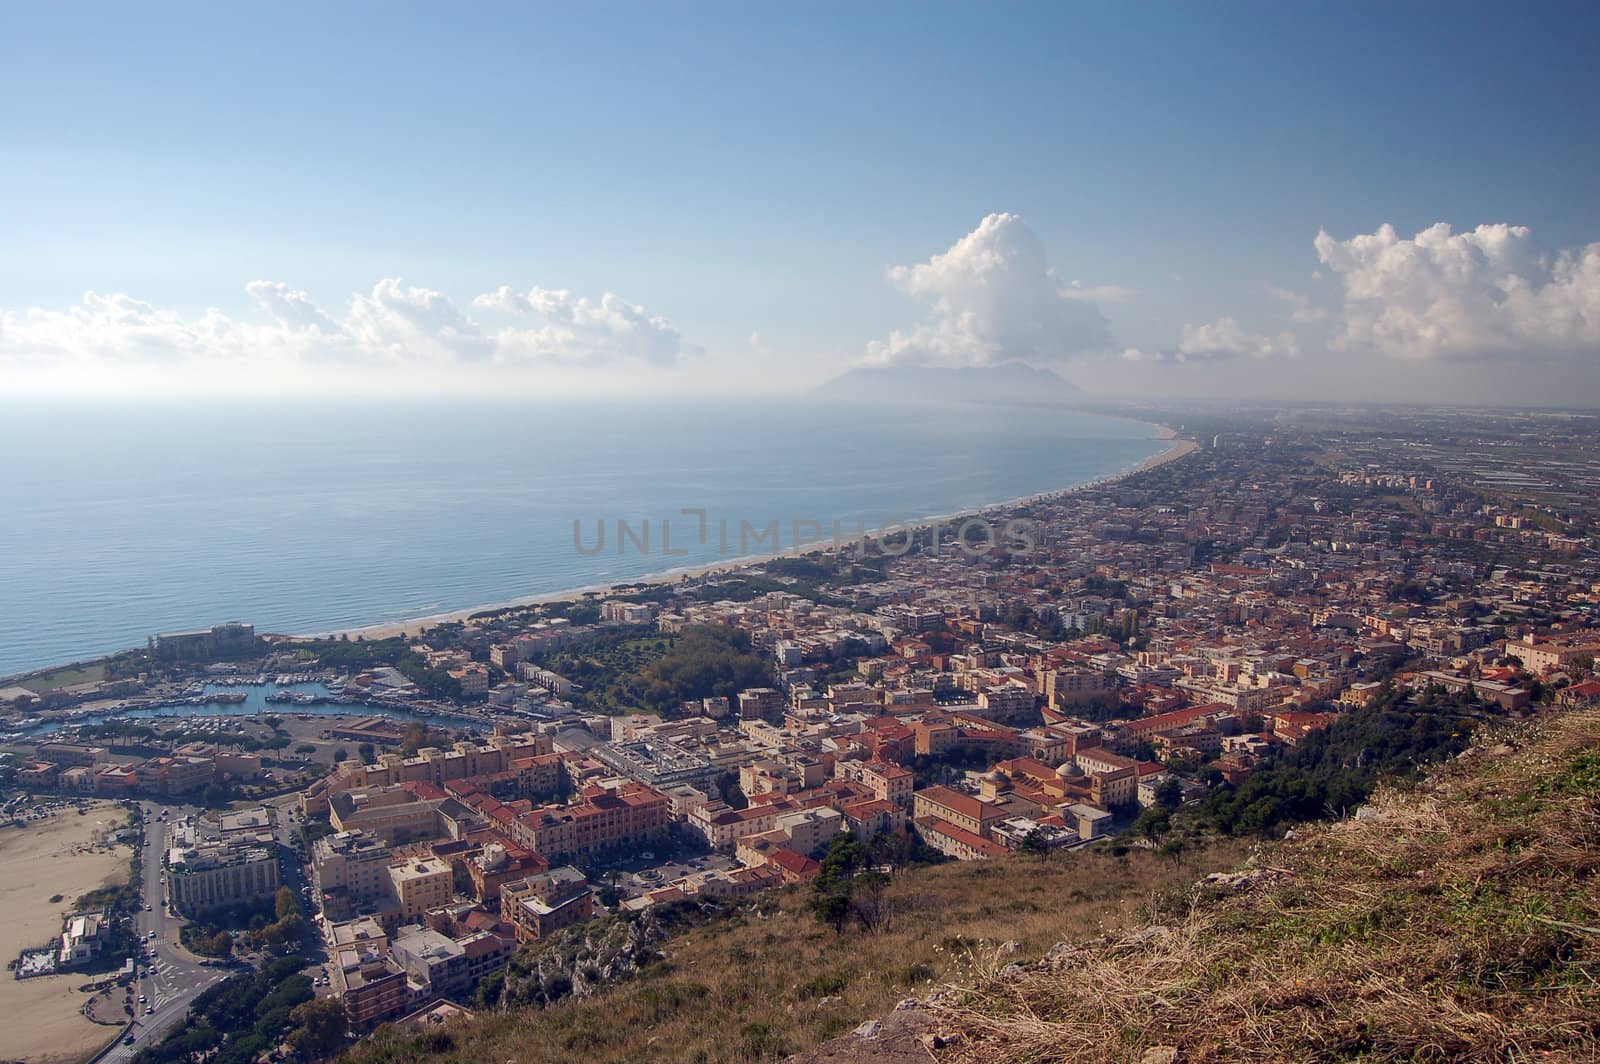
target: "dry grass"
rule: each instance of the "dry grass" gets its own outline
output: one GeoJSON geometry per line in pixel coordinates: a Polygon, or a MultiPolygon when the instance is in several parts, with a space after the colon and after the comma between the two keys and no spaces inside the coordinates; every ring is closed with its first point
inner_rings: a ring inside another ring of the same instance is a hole
{"type": "Polygon", "coordinates": [[[1562,715],[1494,739],[1409,792],[1383,791],[1372,802],[1375,817],[1320,827],[1274,849],[1241,890],[1202,888],[1154,913],[1161,929],[1089,942],[1013,978],[981,975],[939,995],[940,1019],[957,1038],[945,1057],[974,1061],[1136,1061],[1156,1046],[1176,1047],[1180,1061],[1574,1061],[1600,1058],[1600,711],[1562,715]]]}
{"type": "Polygon", "coordinates": [[[463,1062],[534,1061],[745,1061],[777,1059],[847,1031],[910,996],[924,995],[965,971],[972,958],[994,955],[999,943],[1013,942],[1016,957],[1036,956],[1058,942],[1107,933],[1130,925],[1158,892],[1178,890],[1208,870],[1236,866],[1246,852],[1240,844],[1225,841],[1179,864],[1140,850],[1121,858],[1102,853],[1068,854],[1045,861],[1019,856],[978,864],[946,865],[902,873],[891,890],[897,908],[890,928],[872,935],[853,929],[838,938],[810,915],[805,891],[790,890],[753,899],[735,914],[696,928],[665,944],[667,961],[595,998],[511,1015],[486,1016],[462,1031],[425,1036],[427,1043],[380,1034],[353,1051],[356,1062],[408,1061],[422,1055],[463,1062]]]}

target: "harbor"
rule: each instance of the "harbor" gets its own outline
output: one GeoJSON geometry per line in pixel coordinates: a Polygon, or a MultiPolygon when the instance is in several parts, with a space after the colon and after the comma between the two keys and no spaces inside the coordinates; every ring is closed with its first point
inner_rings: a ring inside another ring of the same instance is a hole
{"type": "Polygon", "coordinates": [[[184,689],[181,694],[127,699],[104,705],[78,707],[52,719],[32,717],[14,722],[16,727],[0,737],[0,741],[17,741],[119,721],[133,722],[183,719],[193,732],[224,731],[235,723],[287,716],[309,721],[318,717],[356,717],[379,716],[405,722],[419,721],[433,726],[488,731],[501,719],[498,715],[474,712],[457,707],[422,704],[395,697],[349,693],[339,680],[306,673],[212,678],[184,689]]]}

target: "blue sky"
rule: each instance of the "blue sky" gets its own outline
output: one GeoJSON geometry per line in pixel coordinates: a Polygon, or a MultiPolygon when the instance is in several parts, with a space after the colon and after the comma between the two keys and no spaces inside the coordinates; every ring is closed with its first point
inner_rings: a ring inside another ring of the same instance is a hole
{"type": "MultiPolygon", "coordinates": [[[[247,282],[280,281],[335,317],[383,277],[440,293],[463,308],[503,285],[598,301],[608,292],[670,324],[676,354],[658,358],[622,348],[588,366],[570,343],[550,374],[572,386],[605,386],[632,359],[663,379],[812,382],[866,357],[873,342],[960,312],[969,290],[891,284],[886,269],[930,261],[998,211],[1017,215],[1061,281],[1126,290],[1101,306],[1112,347],[1060,358],[1063,370],[1134,387],[1225,390],[1266,347],[1293,348],[1297,380],[1331,342],[1353,360],[1343,319],[1295,331],[1284,289],[1337,316],[1357,266],[1332,271],[1312,245],[1320,228],[1342,241],[1392,223],[1402,241],[1442,220],[1459,235],[1485,223],[1513,223],[1546,258],[1600,241],[1599,138],[1592,132],[1600,20],[1592,6],[1228,4],[1208,5],[442,5],[11,5],[0,16],[0,305],[11,347],[50,342],[27,371],[44,380],[74,342],[19,327],[30,312],[66,312],[89,291],[120,294],[188,322],[214,307],[234,321],[261,320],[247,282]],[[1226,317],[1246,336],[1233,352],[1182,338],[1226,317]]],[[[1360,359],[1482,367],[1528,345],[1558,347],[1556,363],[1594,367],[1589,324],[1531,333],[1491,312],[1432,356],[1392,329],[1361,330],[1360,359]]],[[[988,334],[939,347],[939,360],[985,361],[1011,355],[988,334]]],[[[1587,274],[1559,293],[1561,307],[1593,305],[1587,274]]],[[[1382,294],[1403,304],[1412,284],[1382,294]]]]}

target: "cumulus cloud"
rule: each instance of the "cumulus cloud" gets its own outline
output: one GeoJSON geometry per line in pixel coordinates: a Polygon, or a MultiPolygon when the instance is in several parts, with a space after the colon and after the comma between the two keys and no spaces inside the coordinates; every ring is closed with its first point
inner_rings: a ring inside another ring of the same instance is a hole
{"type": "Polygon", "coordinates": [[[275,322],[292,331],[335,335],[341,330],[312,300],[307,292],[293,289],[280,282],[258,280],[247,283],[246,290],[275,322]]]}
{"type": "Polygon", "coordinates": [[[213,354],[234,358],[264,340],[261,328],[242,324],[212,308],[191,319],[120,293],[106,294],[88,291],[79,303],[60,311],[33,307],[22,312],[0,312],[0,361],[35,366],[100,362],[121,365],[168,363],[213,354]]]}
{"type": "Polygon", "coordinates": [[[609,293],[597,301],[537,287],[522,295],[505,287],[474,299],[474,306],[534,320],[533,327],[487,328],[442,293],[386,277],[368,293],[354,294],[344,314],[329,313],[304,292],[275,281],[251,281],[244,287],[266,321],[242,321],[214,308],[192,317],[120,294],[86,293],[80,302],[63,310],[0,311],[0,363],[39,368],[98,365],[269,363],[275,361],[345,361],[382,364],[601,365],[635,361],[660,366],[674,363],[689,350],[671,323],[609,293]]]}
{"type": "Polygon", "coordinates": [[[468,319],[447,296],[434,290],[406,286],[398,277],[379,280],[370,296],[358,295],[353,298],[345,327],[346,332],[359,351],[376,353],[398,359],[416,359],[446,361],[454,359],[479,360],[492,353],[492,344],[477,325],[468,319]]]}
{"type": "Polygon", "coordinates": [[[1042,242],[1017,214],[997,213],[985,217],[977,228],[945,251],[920,264],[890,267],[887,278],[906,293],[932,301],[930,318],[912,329],[893,331],[887,339],[869,344],[868,361],[883,364],[982,365],[1015,359],[1039,363],[1059,362],[1083,353],[1109,350],[1113,346],[1107,322],[1095,303],[1108,298],[1126,298],[1126,291],[1064,284],[1049,264],[1042,242]]]}
{"type": "Polygon", "coordinates": [[[1486,225],[1458,234],[1442,221],[1405,240],[1389,225],[1342,241],[1320,230],[1314,242],[1320,260],[1343,283],[1344,309],[1335,343],[1340,347],[1370,348],[1404,359],[1469,358],[1502,355],[1532,356],[1573,353],[1600,345],[1600,242],[1548,256],[1538,251],[1528,227],[1500,224],[1486,225]]]}
{"type": "Polygon", "coordinates": [[[521,294],[506,286],[476,297],[473,305],[533,320],[533,327],[503,329],[495,337],[500,350],[523,358],[573,364],[613,363],[634,360],[653,365],[672,365],[686,352],[680,333],[667,319],[649,314],[644,307],[630,304],[614,293],[606,293],[597,301],[573,296],[569,291],[534,288],[521,294]]]}
{"type": "Polygon", "coordinates": [[[1226,316],[1209,323],[1200,325],[1187,324],[1183,327],[1181,341],[1174,350],[1146,351],[1130,348],[1123,351],[1120,356],[1127,361],[1171,362],[1185,363],[1214,361],[1237,358],[1263,359],[1298,356],[1298,341],[1292,333],[1283,332],[1274,337],[1247,331],[1232,317],[1226,316]]]}

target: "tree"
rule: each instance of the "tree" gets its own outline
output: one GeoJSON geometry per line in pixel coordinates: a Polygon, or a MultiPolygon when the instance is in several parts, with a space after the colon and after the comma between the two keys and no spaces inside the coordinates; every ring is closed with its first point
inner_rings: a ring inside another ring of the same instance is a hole
{"type": "Polygon", "coordinates": [[[815,894],[811,903],[812,912],[821,923],[831,926],[837,935],[842,935],[843,929],[851,914],[851,904],[848,894],[838,889],[815,894]]]}
{"type": "Polygon", "coordinates": [[[1154,840],[1166,833],[1170,826],[1171,816],[1169,809],[1158,804],[1149,807],[1143,811],[1133,825],[1133,829],[1147,839],[1154,840]]]}
{"type": "Polygon", "coordinates": [[[296,1006],[289,1012],[289,1018],[296,1026],[289,1036],[289,1042],[301,1057],[316,1058],[330,1055],[342,1045],[347,1034],[348,1024],[345,1009],[337,997],[313,998],[296,1006]]]}
{"type": "Polygon", "coordinates": [[[1182,786],[1178,778],[1169,776],[1155,788],[1155,794],[1156,804],[1165,809],[1172,809],[1181,804],[1182,796],[1182,786]]]}
{"type": "Polygon", "coordinates": [[[738,772],[728,771],[720,775],[715,782],[724,802],[731,808],[741,810],[748,807],[748,799],[740,787],[738,772]]]}
{"type": "Polygon", "coordinates": [[[414,721],[408,724],[404,732],[400,749],[401,754],[406,757],[415,756],[418,751],[433,744],[432,731],[425,722],[414,721]]]}
{"type": "Polygon", "coordinates": [[[890,882],[888,875],[873,870],[862,872],[853,877],[850,883],[851,910],[867,931],[875,932],[886,928],[892,917],[892,909],[886,892],[890,882]]]}
{"type": "Polygon", "coordinates": [[[376,760],[376,750],[374,744],[369,742],[364,742],[358,745],[358,756],[362,764],[373,764],[376,760]]]}
{"type": "Polygon", "coordinates": [[[291,915],[298,915],[299,909],[294,892],[289,886],[281,886],[275,896],[275,911],[277,918],[281,920],[291,915]]]}
{"type": "Polygon", "coordinates": [[[887,875],[869,867],[867,850],[852,832],[845,831],[834,836],[820,864],[819,874],[813,882],[812,912],[819,921],[832,927],[840,935],[853,914],[870,933],[887,925],[892,913],[887,891],[890,881],[887,875]]]}
{"type": "Polygon", "coordinates": [[[347,750],[341,746],[334,751],[332,759],[334,763],[341,763],[347,760],[350,756],[347,750]]]}
{"type": "Polygon", "coordinates": [[[1043,831],[1036,827],[1028,832],[1023,838],[1020,845],[1021,851],[1038,857],[1047,857],[1051,851],[1043,831]]]}

